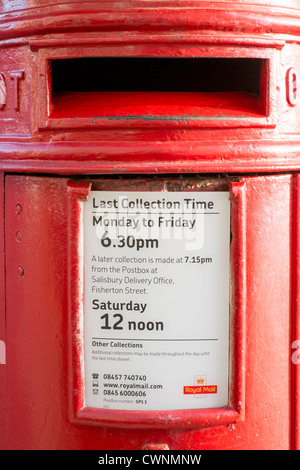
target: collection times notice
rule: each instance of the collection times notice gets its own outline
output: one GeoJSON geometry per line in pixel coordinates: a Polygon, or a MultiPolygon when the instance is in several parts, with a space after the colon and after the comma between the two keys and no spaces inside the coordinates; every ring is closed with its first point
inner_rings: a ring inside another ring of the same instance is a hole
{"type": "Polygon", "coordinates": [[[230,233],[230,205],[228,192],[129,192],[91,191],[84,205],[84,272],[85,310],[84,314],[85,382],[85,404],[89,407],[131,410],[165,410],[220,407],[228,404],[229,307],[229,255],[230,233]]]}

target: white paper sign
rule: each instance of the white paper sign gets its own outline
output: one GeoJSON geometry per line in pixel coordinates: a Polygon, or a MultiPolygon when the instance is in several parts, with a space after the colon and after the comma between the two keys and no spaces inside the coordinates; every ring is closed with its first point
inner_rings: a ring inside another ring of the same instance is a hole
{"type": "Polygon", "coordinates": [[[85,310],[84,316],[85,404],[90,407],[131,410],[167,410],[221,407],[228,404],[229,308],[229,255],[230,233],[230,205],[228,192],[129,192],[91,191],[88,200],[84,205],[84,232],[85,310]]]}

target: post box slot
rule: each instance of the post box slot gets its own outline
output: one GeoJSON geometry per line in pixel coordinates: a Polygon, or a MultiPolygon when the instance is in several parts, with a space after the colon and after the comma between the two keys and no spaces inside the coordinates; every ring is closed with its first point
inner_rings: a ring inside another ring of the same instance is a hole
{"type": "Polygon", "coordinates": [[[187,117],[199,118],[208,117],[258,117],[267,115],[267,60],[254,58],[164,58],[108,57],[87,57],[72,59],[57,59],[49,61],[49,117],[55,118],[82,117],[131,118],[136,117],[141,118],[162,119],[187,117]]]}

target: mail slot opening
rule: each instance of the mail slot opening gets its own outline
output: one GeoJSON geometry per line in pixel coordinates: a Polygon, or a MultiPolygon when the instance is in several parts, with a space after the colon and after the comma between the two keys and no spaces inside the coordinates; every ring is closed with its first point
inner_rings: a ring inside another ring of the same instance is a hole
{"type": "Polygon", "coordinates": [[[124,118],[150,116],[163,119],[186,117],[200,118],[207,117],[251,117],[266,116],[268,112],[267,94],[267,71],[268,60],[255,58],[181,58],[87,57],[72,59],[57,59],[49,61],[49,116],[53,118],[82,117],[93,117],[124,118]]]}

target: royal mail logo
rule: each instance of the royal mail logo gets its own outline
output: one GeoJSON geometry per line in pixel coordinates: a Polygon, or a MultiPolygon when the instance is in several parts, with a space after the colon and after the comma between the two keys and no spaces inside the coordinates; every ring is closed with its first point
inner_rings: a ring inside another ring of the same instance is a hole
{"type": "Polygon", "coordinates": [[[195,385],[191,386],[184,386],[183,389],[183,393],[186,394],[212,394],[217,393],[217,385],[195,385]]]}
{"type": "Polygon", "coordinates": [[[195,384],[198,385],[202,385],[207,383],[207,381],[206,376],[198,376],[200,377],[196,377],[195,380],[195,384]]]}

